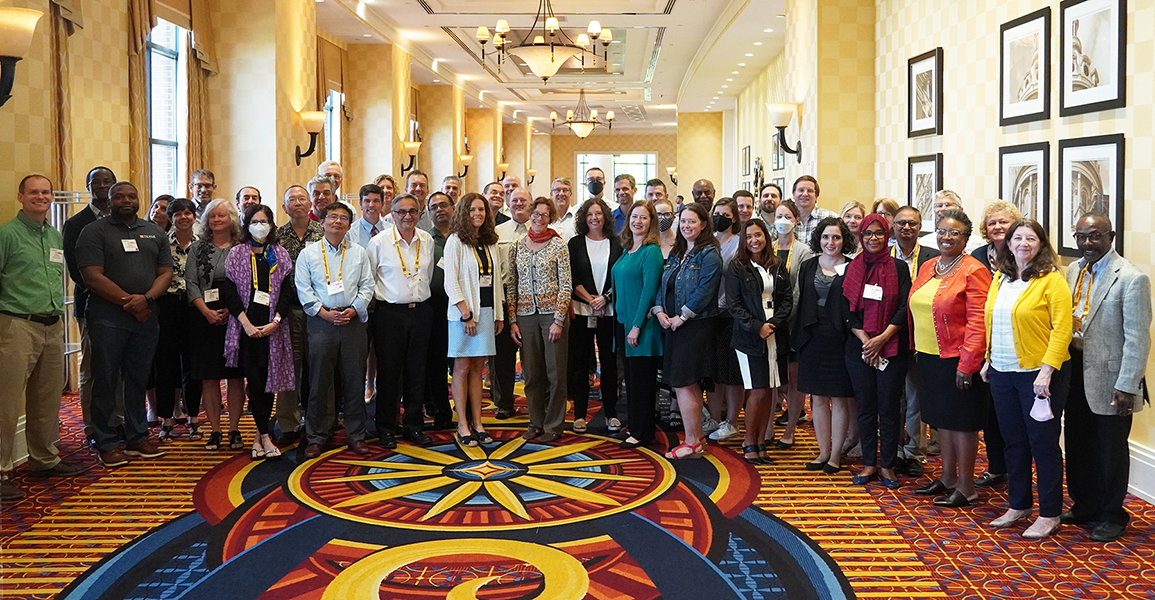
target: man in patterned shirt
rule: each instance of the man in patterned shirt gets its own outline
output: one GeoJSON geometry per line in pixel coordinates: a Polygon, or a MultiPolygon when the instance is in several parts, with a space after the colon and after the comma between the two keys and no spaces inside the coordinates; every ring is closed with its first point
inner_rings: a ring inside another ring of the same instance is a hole
{"type": "Polygon", "coordinates": [[[817,201],[820,194],[819,184],[815,178],[809,175],[803,175],[796,180],[792,189],[793,198],[800,211],[800,218],[794,230],[796,239],[808,244],[815,228],[821,220],[827,217],[838,215],[832,211],[817,206],[817,201]]]}

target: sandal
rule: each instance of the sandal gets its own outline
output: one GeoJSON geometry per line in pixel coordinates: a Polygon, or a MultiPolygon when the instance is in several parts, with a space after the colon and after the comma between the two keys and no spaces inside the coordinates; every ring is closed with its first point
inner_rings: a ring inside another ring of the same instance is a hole
{"type": "Polygon", "coordinates": [[[572,430],[576,433],[583,433],[587,432],[587,423],[585,419],[576,419],[573,421],[572,430]]]}
{"type": "Polygon", "coordinates": [[[705,453],[702,442],[699,443],[691,445],[686,443],[682,443],[675,447],[669,452],[665,453],[666,459],[680,459],[701,457],[705,453]],[[680,454],[680,450],[686,450],[688,451],[680,454]]]}
{"type": "Polygon", "coordinates": [[[744,445],[741,450],[744,454],[743,458],[746,463],[753,465],[758,465],[763,464],[761,458],[758,454],[760,446],[761,445],[754,444],[750,445],[744,445]],[[755,457],[745,456],[749,454],[755,454],[755,457]]]}
{"type": "Polygon", "coordinates": [[[266,452],[256,439],[252,448],[250,458],[254,461],[264,460],[266,456],[266,452]]]}
{"type": "Polygon", "coordinates": [[[158,441],[162,443],[169,442],[173,440],[173,435],[172,435],[174,427],[173,425],[163,425],[160,430],[158,434],[158,441]]]}
{"type": "Polygon", "coordinates": [[[265,460],[278,460],[282,458],[282,454],[278,447],[274,444],[269,448],[264,448],[265,456],[265,460]]]}
{"type": "Polygon", "coordinates": [[[191,422],[188,426],[188,441],[198,441],[204,438],[203,433],[200,432],[200,422],[191,422]]]}
{"type": "Polygon", "coordinates": [[[222,438],[222,432],[218,431],[212,431],[210,434],[208,439],[204,446],[205,450],[212,451],[218,450],[221,444],[222,438]]]}
{"type": "Polygon", "coordinates": [[[228,433],[229,445],[230,449],[235,450],[240,450],[244,448],[243,440],[241,434],[238,430],[233,430],[228,433]]]}
{"type": "Polygon", "coordinates": [[[616,432],[621,431],[622,427],[621,421],[618,418],[614,417],[609,419],[608,423],[607,428],[610,432],[616,432]]]}
{"type": "Polygon", "coordinates": [[[774,464],[767,454],[768,444],[764,443],[758,445],[758,452],[761,463],[766,465],[770,465],[774,464]]]}
{"type": "Polygon", "coordinates": [[[483,445],[488,444],[492,444],[494,440],[488,432],[484,431],[475,431],[472,437],[478,443],[483,445]]]}
{"type": "Polygon", "coordinates": [[[460,446],[465,447],[477,447],[477,442],[472,435],[463,435],[456,431],[456,441],[460,446]]]}

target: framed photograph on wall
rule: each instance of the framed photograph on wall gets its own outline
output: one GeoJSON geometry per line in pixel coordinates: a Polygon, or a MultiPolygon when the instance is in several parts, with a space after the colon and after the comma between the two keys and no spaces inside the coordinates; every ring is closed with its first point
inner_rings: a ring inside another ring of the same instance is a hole
{"type": "Polygon", "coordinates": [[[1000,28],[1000,126],[1005,126],[1050,118],[1050,84],[1051,80],[1050,55],[1051,8],[1047,7],[1003,24],[1000,28]]]}
{"type": "Polygon", "coordinates": [[[942,87],[943,57],[943,49],[939,47],[908,60],[908,138],[926,135],[938,135],[943,133],[943,91],[942,87]]]}
{"type": "Polygon", "coordinates": [[[1111,219],[1116,233],[1115,248],[1121,255],[1123,250],[1124,184],[1124,149],[1125,139],[1123,134],[1107,135],[1063,140],[1059,140],[1058,217],[1058,232],[1055,244],[1059,254],[1066,256],[1080,256],[1074,240],[1074,227],[1079,217],[1088,212],[1101,212],[1111,219]]]}
{"type": "Polygon", "coordinates": [[[751,146],[747,145],[742,150],[742,169],[743,167],[742,176],[749,176],[751,173],[751,146]]]}
{"type": "Polygon", "coordinates": [[[772,170],[775,171],[783,170],[785,167],[785,153],[781,146],[779,136],[775,134],[772,138],[772,170]]]}
{"type": "Polygon", "coordinates": [[[934,193],[943,188],[943,157],[942,153],[927,155],[908,157],[908,183],[907,204],[916,208],[922,213],[923,219],[922,231],[930,231],[934,229],[933,216],[934,193]]]}
{"type": "Polygon", "coordinates": [[[784,199],[791,197],[785,187],[785,177],[779,177],[771,180],[771,183],[777,185],[782,192],[784,199]]]}
{"type": "Polygon", "coordinates": [[[1066,0],[1060,3],[1061,38],[1060,117],[1124,107],[1126,103],[1125,92],[1126,76],[1126,0],[1066,0]]]}
{"type": "Polygon", "coordinates": [[[1049,142],[1036,143],[1003,147],[999,149],[999,187],[1001,199],[1014,205],[1025,216],[1041,223],[1050,232],[1049,197],[1049,142]]]}

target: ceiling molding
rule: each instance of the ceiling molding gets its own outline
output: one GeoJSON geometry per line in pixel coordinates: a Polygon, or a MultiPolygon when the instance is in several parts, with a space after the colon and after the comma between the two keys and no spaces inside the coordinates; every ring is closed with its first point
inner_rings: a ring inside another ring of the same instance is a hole
{"type": "Polygon", "coordinates": [[[728,29],[736,23],[743,11],[752,0],[732,0],[727,6],[722,15],[714,24],[698,49],[685,73],[677,94],[677,103],[681,104],[682,100],[690,87],[692,79],[728,29]]]}

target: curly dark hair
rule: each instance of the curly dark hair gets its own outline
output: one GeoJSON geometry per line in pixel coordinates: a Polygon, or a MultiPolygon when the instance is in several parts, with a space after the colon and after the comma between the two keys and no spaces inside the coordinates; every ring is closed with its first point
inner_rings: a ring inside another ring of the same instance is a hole
{"type": "Polygon", "coordinates": [[[256,205],[252,205],[245,209],[242,222],[242,236],[241,243],[248,243],[252,241],[252,236],[249,230],[249,226],[253,217],[259,212],[264,214],[269,219],[270,231],[265,240],[267,244],[278,244],[276,220],[274,212],[267,206],[260,203],[256,205]]]}
{"type": "Polygon", "coordinates": [[[1010,248],[1010,241],[1017,230],[1024,227],[1031,228],[1040,241],[1040,248],[1037,254],[1023,270],[1021,279],[1025,281],[1048,274],[1055,269],[1058,258],[1049,241],[1049,237],[1045,228],[1037,221],[1027,218],[1022,218],[1014,223],[1008,230],[1006,236],[1007,241],[998,252],[995,265],[1000,272],[1006,275],[1012,280],[1018,279],[1019,275],[1016,260],[1010,248]]]}
{"type": "Polygon", "coordinates": [[[498,237],[496,233],[490,206],[485,196],[475,192],[471,192],[464,195],[457,203],[451,223],[451,234],[457,234],[462,243],[468,246],[489,246],[497,243],[498,237]],[[470,207],[475,200],[481,200],[485,211],[485,219],[480,227],[474,228],[469,215],[470,207]]]}
{"type": "Polygon", "coordinates": [[[809,241],[810,249],[817,254],[822,254],[821,239],[824,232],[828,227],[835,226],[839,228],[842,236],[842,254],[853,254],[857,249],[857,243],[854,236],[840,216],[832,216],[824,218],[820,221],[814,230],[809,241]]]}
{"type": "Polygon", "coordinates": [[[587,217],[590,209],[595,205],[599,206],[603,216],[602,233],[606,238],[613,237],[616,227],[616,223],[612,213],[607,204],[602,199],[592,198],[581,205],[575,215],[575,230],[578,235],[585,236],[589,234],[589,227],[587,222],[587,217]]]}

